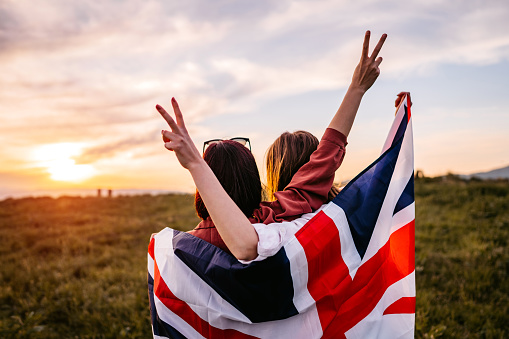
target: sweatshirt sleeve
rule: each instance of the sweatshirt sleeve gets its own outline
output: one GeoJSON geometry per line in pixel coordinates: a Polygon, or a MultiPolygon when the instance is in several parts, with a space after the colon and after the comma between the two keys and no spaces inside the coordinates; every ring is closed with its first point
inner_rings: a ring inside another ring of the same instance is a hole
{"type": "Polygon", "coordinates": [[[331,128],[327,128],[319,144],[317,149],[311,156],[309,162],[303,165],[293,177],[290,183],[284,190],[275,193],[276,201],[270,202],[262,202],[260,208],[255,211],[253,219],[257,222],[266,224],[286,220],[292,220],[305,213],[309,213],[317,209],[327,201],[328,193],[333,183],[335,172],[341,164],[345,155],[345,148],[347,144],[346,136],[340,132],[331,128]]]}

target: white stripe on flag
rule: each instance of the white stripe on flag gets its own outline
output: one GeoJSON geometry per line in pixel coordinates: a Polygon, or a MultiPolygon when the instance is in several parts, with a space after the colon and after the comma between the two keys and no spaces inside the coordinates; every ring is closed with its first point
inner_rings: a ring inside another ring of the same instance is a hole
{"type": "Polygon", "coordinates": [[[390,148],[393,142],[394,138],[403,118],[407,118],[404,107],[406,107],[406,98],[401,105],[396,113],[395,119],[394,120],[383,147],[381,153],[383,153],[388,149],[390,148]]]}
{"type": "Polygon", "coordinates": [[[183,335],[187,338],[194,338],[198,339],[205,338],[184,320],[165,306],[158,297],[154,295],[154,303],[157,310],[157,314],[161,320],[169,324],[176,329],[183,335]]]}
{"type": "Polygon", "coordinates": [[[294,236],[284,247],[286,254],[290,261],[290,271],[291,273],[294,291],[294,297],[293,302],[296,308],[299,313],[303,312],[310,308],[315,306],[315,301],[311,296],[307,288],[308,280],[308,265],[306,256],[304,250],[298,240],[294,236]]]}
{"type": "MultiPolygon", "coordinates": [[[[380,336],[379,334],[381,327],[390,327],[391,324],[383,325],[384,321],[393,322],[392,317],[387,317],[387,315],[383,315],[385,309],[396,301],[403,297],[415,297],[415,270],[412,273],[388,287],[384,294],[370,314],[359,322],[352,328],[345,333],[346,337],[350,339],[375,338],[384,338],[391,339],[396,337],[390,336],[380,336]]],[[[402,332],[407,332],[408,327],[413,329],[414,322],[413,320],[409,323],[405,322],[404,328],[402,328],[402,332]]],[[[395,314],[395,316],[401,316],[401,314],[395,314]]],[[[413,319],[416,317],[412,314],[413,319]]],[[[398,331],[396,328],[394,331],[398,331]]]]}
{"type": "Polygon", "coordinates": [[[257,337],[267,339],[278,339],[282,338],[305,339],[322,338],[322,331],[316,307],[313,306],[306,312],[298,314],[286,319],[250,324],[237,322],[234,327],[229,327],[244,333],[257,337]]]}
{"type": "Polygon", "coordinates": [[[398,201],[408,182],[412,176],[414,168],[413,159],[413,145],[411,120],[410,120],[402,143],[401,148],[390,183],[371,238],[365,254],[362,261],[364,263],[377,253],[380,248],[387,242],[391,234],[390,229],[392,225],[393,212],[398,201]]]}
{"type": "Polygon", "coordinates": [[[169,339],[166,337],[162,337],[157,335],[153,335],[153,338],[156,339],[169,339]]]}
{"type": "Polygon", "coordinates": [[[390,230],[391,234],[399,229],[404,226],[415,220],[415,202],[413,202],[413,203],[409,205],[395,214],[393,217],[391,226],[390,230]]]}
{"type": "Polygon", "coordinates": [[[389,314],[383,316],[382,321],[377,338],[398,339],[414,339],[415,314],[389,314]]]}
{"type": "Polygon", "coordinates": [[[322,210],[326,215],[333,220],[339,232],[341,246],[341,250],[340,254],[342,257],[349,270],[352,280],[361,263],[361,258],[354,243],[345,212],[341,207],[331,202],[322,210]]]}

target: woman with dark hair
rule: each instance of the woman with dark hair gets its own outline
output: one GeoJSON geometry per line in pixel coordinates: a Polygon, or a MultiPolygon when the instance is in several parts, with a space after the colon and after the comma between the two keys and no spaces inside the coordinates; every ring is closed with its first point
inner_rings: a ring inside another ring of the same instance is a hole
{"type": "MultiPolygon", "coordinates": [[[[209,145],[205,144],[203,158],[215,175],[225,191],[246,217],[251,217],[254,210],[258,208],[261,202],[262,192],[262,186],[257,165],[255,159],[250,150],[237,141],[230,140],[218,141],[209,145]]],[[[197,188],[195,195],[195,208],[198,215],[203,221],[193,230],[190,233],[228,252],[230,252],[218,233],[200,194],[197,188]]]]}
{"type": "MultiPolygon", "coordinates": [[[[319,208],[325,201],[336,170],[344,157],[344,147],[362,98],[378,77],[381,58],[377,56],[386,38],[384,34],[373,51],[372,56],[368,56],[370,32],[368,31],[365,36],[361,59],[354,72],[351,84],[339,108],[324,134],[315,152],[310,156],[310,160],[300,168],[283,191],[274,192],[277,201],[261,203],[259,208],[255,209],[250,219],[247,218],[248,214],[240,209],[228,194],[222,185],[224,178],[216,177],[215,173],[196,149],[186,129],[183,117],[176,100],[172,97],[172,104],[175,115],[175,121],[160,105],[155,106],[171,127],[171,131],[162,131],[166,149],[174,151],[181,165],[190,171],[200,196],[206,206],[209,215],[193,232],[202,239],[206,238],[202,233],[206,230],[217,232],[225,247],[239,260],[251,260],[257,257],[258,236],[251,222],[269,223],[281,220],[291,220],[303,214],[319,208]]],[[[223,166],[231,175],[235,175],[229,167],[223,166]]],[[[234,179],[234,187],[239,181],[234,179]]]]}
{"type": "MultiPolygon", "coordinates": [[[[248,149],[236,141],[226,140],[219,143],[216,143],[208,147],[203,155],[203,159],[209,165],[220,182],[225,190],[245,215],[249,217],[261,202],[262,190],[259,173],[254,157],[248,149]]],[[[198,191],[195,192],[195,206],[198,216],[203,219],[207,219],[209,214],[198,191]]]]}

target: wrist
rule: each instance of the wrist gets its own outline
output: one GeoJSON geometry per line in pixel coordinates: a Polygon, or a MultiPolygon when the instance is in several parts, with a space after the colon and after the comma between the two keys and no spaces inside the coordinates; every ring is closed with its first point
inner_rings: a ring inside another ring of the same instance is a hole
{"type": "Polygon", "coordinates": [[[189,163],[187,167],[187,168],[192,175],[194,176],[194,175],[207,170],[210,168],[203,158],[200,157],[195,160],[189,163]]]}
{"type": "Polygon", "coordinates": [[[360,95],[361,97],[365,94],[367,90],[362,88],[361,86],[351,83],[347,91],[349,93],[356,95],[360,95]]]}

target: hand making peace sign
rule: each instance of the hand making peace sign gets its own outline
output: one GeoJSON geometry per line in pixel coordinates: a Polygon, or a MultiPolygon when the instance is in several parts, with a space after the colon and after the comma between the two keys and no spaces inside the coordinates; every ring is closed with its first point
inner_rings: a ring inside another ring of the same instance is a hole
{"type": "Polygon", "coordinates": [[[189,169],[194,164],[200,163],[203,160],[198,150],[190,137],[185,125],[182,113],[176,100],[173,97],[171,101],[175,116],[175,121],[166,110],[161,106],[156,104],[156,108],[161,115],[166,120],[172,131],[163,130],[162,132],[163,140],[167,149],[175,152],[178,160],[184,168],[189,169]]]}
{"type": "Polygon", "coordinates": [[[361,57],[360,61],[355,70],[352,79],[352,85],[360,89],[365,92],[371,87],[376,80],[380,73],[379,66],[382,61],[382,57],[377,57],[387,37],[387,34],[383,34],[378,43],[374,49],[372,55],[368,56],[369,49],[370,31],[366,31],[363,46],[361,57]]]}

